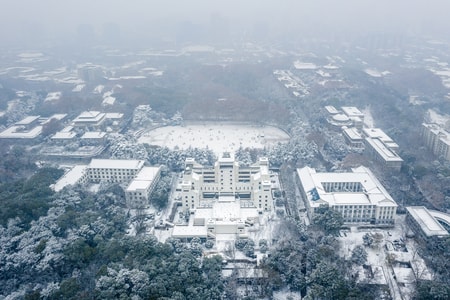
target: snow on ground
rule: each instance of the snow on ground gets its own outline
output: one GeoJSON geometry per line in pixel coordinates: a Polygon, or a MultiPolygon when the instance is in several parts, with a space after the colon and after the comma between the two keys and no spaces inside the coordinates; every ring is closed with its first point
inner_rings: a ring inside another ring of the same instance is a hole
{"type": "Polygon", "coordinates": [[[432,109],[429,109],[427,112],[428,117],[431,123],[435,123],[444,126],[450,120],[450,116],[448,115],[442,115],[438,113],[432,109]]]}
{"type": "Polygon", "coordinates": [[[86,84],[80,84],[76,85],[75,89],[74,87],[72,91],[75,92],[80,92],[84,89],[85,85],[86,84]]]}
{"type": "Polygon", "coordinates": [[[364,115],[364,123],[366,126],[370,128],[374,128],[374,121],[373,117],[371,113],[370,107],[368,106],[362,110],[362,112],[364,115]]]}
{"type": "Polygon", "coordinates": [[[59,100],[61,98],[62,94],[62,92],[50,92],[49,94],[48,92],[46,99],[45,98],[44,102],[55,101],[59,100]]]}
{"type": "Polygon", "coordinates": [[[379,78],[387,75],[392,74],[388,71],[379,72],[378,70],[374,69],[365,69],[364,72],[370,76],[379,78]]]}
{"type": "Polygon", "coordinates": [[[115,92],[111,91],[108,91],[103,94],[103,100],[102,105],[113,105],[115,102],[116,98],[111,95],[115,92]]]}
{"type": "Polygon", "coordinates": [[[105,87],[104,85],[99,85],[94,89],[93,93],[97,94],[101,94],[103,91],[105,87]]]}
{"type": "Polygon", "coordinates": [[[363,245],[363,235],[369,232],[374,238],[378,237],[378,243],[376,242],[370,247],[364,247],[368,255],[367,264],[371,266],[373,272],[378,274],[372,279],[360,279],[374,283],[383,281],[383,276],[390,289],[394,299],[410,299],[411,292],[413,287],[410,283],[410,274],[415,272],[406,264],[410,263],[419,271],[422,279],[430,279],[431,276],[423,260],[416,251],[416,244],[414,240],[406,239],[405,236],[408,229],[405,223],[405,215],[397,215],[394,227],[385,229],[375,228],[361,228],[353,227],[349,230],[341,230],[339,240],[341,244],[340,256],[349,259],[354,248],[359,245],[363,245]],[[395,246],[402,241],[404,241],[404,246],[395,246]],[[381,268],[382,272],[376,271],[381,268]]]}
{"type": "Polygon", "coordinates": [[[317,66],[313,63],[303,62],[299,61],[295,61],[294,63],[294,67],[297,69],[302,70],[313,70],[317,69],[317,66]]]}
{"type": "Polygon", "coordinates": [[[259,126],[246,124],[232,123],[194,123],[183,126],[170,126],[162,127],[146,132],[139,138],[138,142],[152,145],[165,146],[171,149],[186,149],[190,147],[197,148],[207,148],[218,154],[227,151],[235,151],[242,147],[262,149],[265,147],[271,147],[279,142],[283,143],[288,142],[290,137],[282,130],[272,126],[259,126]]]}
{"type": "Polygon", "coordinates": [[[438,70],[433,68],[429,68],[430,71],[441,78],[443,84],[446,88],[450,88],[450,68],[446,67],[444,67],[438,70]]]}

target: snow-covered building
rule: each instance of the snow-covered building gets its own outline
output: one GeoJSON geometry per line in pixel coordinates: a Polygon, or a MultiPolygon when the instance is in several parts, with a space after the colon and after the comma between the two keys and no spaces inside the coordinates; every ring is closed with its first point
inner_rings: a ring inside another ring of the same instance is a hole
{"type": "Polygon", "coordinates": [[[368,154],[375,160],[381,163],[384,168],[391,170],[399,171],[401,167],[403,160],[397,153],[399,148],[398,144],[393,141],[388,135],[378,128],[363,128],[363,133],[365,137],[365,148],[368,154]]]}
{"type": "Polygon", "coordinates": [[[81,141],[85,144],[95,145],[99,144],[103,144],[106,140],[106,132],[98,131],[89,131],[87,132],[86,132],[80,137],[81,141]]]}
{"type": "Polygon", "coordinates": [[[73,126],[78,127],[93,127],[95,128],[101,126],[105,119],[106,114],[98,111],[87,111],[83,112],[79,115],[73,120],[73,126]]]}
{"type": "Polygon", "coordinates": [[[345,107],[341,107],[342,110],[345,115],[351,120],[353,124],[356,128],[360,129],[363,127],[364,119],[364,115],[358,108],[354,107],[349,107],[343,106],[345,107]]]}
{"type": "Polygon", "coordinates": [[[348,145],[355,148],[364,148],[364,140],[362,136],[359,132],[356,127],[352,127],[348,128],[347,127],[343,127],[342,129],[343,135],[348,145]]]}
{"type": "Polygon", "coordinates": [[[272,211],[273,204],[271,182],[268,168],[269,164],[267,158],[260,158],[259,162],[252,166],[247,167],[241,166],[235,160],[232,154],[227,152],[222,154],[213,167],[204,167],[198,164],[193,159],[187,158],[180,193],[183,210],[192,212],[188,225],[178,225],[174,227],[172,236],[177,238],[208,237],[214,237],[218,234],[235,234],[241,237],[246,237],[246,228],[259,221],[259,214],[265,211],[272,211]]]}
{"type": "Polygon", "coordinates": [[[161,167],[143,167],[139,173],[136,176],[130,183],[125,191],[126,201],[128,208],[142,208],[148,206],[149,202],[150,196],[158,181],[160,176],[161,167]]]}
{"type": "Polygon", "coordinates": [[[54,184],[50,186],[53,190],[57,192],[61,191],[64,187],[68,186],[72,186],[78,184],[82,184],[87,182],[87,165],[76,165],[67,172],[54,184]]]}
{"type": "Polygon", "coordinates": [[[55,133],[51,138],[52,141],[57,142],[63,142],[72,141],[76,138],[77,134],[74,130],[73,132],[73,126],[68,126],[55,133]]]}
{"type": "Polygon", "coordinates": [[[448,232],[439,222],[426,207],[422,206],[413,206],[409,207],[406,207],[407,213],[406,221],[413,231],[420,235],[421,237],[426,239],[432,237],[439,237],[448,236],[449,234],[448,232]]]}
{"type": "Polygon", "coordinates": [[[22,120],[17,122],[12,126],[6,129],[0,133],[0,138],[11,139],[33,139],[39,136],[42,132],[43,126],[39,122],[40,116],[27,116],[22,120]]]}
{"type": "Polygon", "coordinates": [[[125,160],[103,159],[92,159],[88,166],[87,171],[88,179],[93,182],[98,182],[102,181],[120,183],[127,183],[134,179],[137,174],[144,166],[144,160],[125,160]]]}
{"type": "Polygon", "coordinates": [[[249,167],[240,166],[231,153],[225,152],[218,160],[213,167],[204,167],[198,164],[193,159],[187,158],[185,165],[185,169],[181,186],[182,203],[185,210],[208,206],[218,198],[224,196],[231,196],[244,201],[262,211],[272,211],[273,203],[269,170],[269,163],[267,158],[260,158],[258,163],[249,167]]]}
{"type": "Polygon", "coordinates": [[[434,155],[438,156],[442,156],[445,160],[450,160],[450,133],[439,125],[431,123],[423,123],[422,126],[421,135],[422,139],[428,148],[432,151],[434,155]]]}
{"type": "Polygon", "coordinates": [[[336,173],[317,173],[314,169],[307,167],[297,170],[299,186],[311,220],[321,205],[327,205],[332,209],[341,213],[345,223],[363,223],[390,224],[394,223],[397,204],[369,169],[363,166],[352,169],[352,172],[336,173]]]}

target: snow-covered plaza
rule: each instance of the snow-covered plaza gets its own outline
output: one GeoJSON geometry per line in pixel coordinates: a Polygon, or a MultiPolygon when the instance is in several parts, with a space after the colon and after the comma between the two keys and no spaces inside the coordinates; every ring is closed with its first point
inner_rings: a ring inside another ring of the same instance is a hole
{"type": "Polygon", "coordinates": [[[283,143],[287,142],[290,138],[288,134],[282,130],[276,127],[224,122],[219,123],[207,122],[201,123],[189,123],[183,126],[167,126],[148,131],[142,134],[138,141],[139,143],[143,143],[160,146],[165,146],[171,149],[207,148],[218,154],[225,151],[234,152],[240,148],[254,148],[259,149],[268,148],[280,142],[283,143]]]}

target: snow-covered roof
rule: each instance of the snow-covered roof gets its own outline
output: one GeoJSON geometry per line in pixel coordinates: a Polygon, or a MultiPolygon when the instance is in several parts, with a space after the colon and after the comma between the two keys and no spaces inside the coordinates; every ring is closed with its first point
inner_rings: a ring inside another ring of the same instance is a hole
{"type": "Polygon", "coordinates": [[[89,168],[92,169],[136,169],[140,170],[143,166],[145,161],[141,160],[126,160],[104,159],[92,159],[90,165],[89,163],[89,168]]]}
{"type": "Polygon", "coordinates": [[[343,106],[345,107],[341,107],[342,111],[349,117],[364,117],[364,115],[358,108],[354,107],[349,107],[343,106]]]}
{"type": "Polygon", "coordinates": [[[394,141],[384,132],[384,131],[379,128],[363,128],[363,133],[368,137],[374,139],[376,138],[381,140],[381,141],[385,143],[390,143],[394,141]]]}
{"type": "Polygon", "coordinates": [[[15,123],[15,125],[19,125],[17,126],[24,125],[29,125],[31,124],[40,118],[39,114],[38,116],[28,116],[23,119],[22,120],[15,123]]]}
{"type": "Polygon", "coordinates": [[[399,156],[389,148],[379,139],[377,138],[374,139],[370,138],[366,138],[366,142],[387,162],[392,162],[394,161],[401,162],[403,161],[400,156],[399,156]]]}
{"type": "Polygon", "coordinates": [[[105,117],[108,119],[122,119],[123,117],[123,113],[106,113],[105,117]]]}
{"type": "Polygon", "coordinates": [[[68,115],[66,114],[55,114],[51,116],[41,124],[45,124],[49,122],[53,119],[54,119],[59,121],[63,119],[68,115]]]}
{"type": "Polygon", "coordinates": [[[87,165],[79,165],[75,166],[69,171],[65,174],[53,185],[52,184],[52,189],[57,192],[63,189],[64,187],[78,183],[80,179],[84,176],[87,165]]]}
{"type": "Polygon", "coordinates": [[[70,131],[60,131],[56,133],[50,138],[54,140],[63,139],[71,139],[76,137],[76,132],[70,131]]]}
{"type": "Polygon", "coordinates": [[[72,121],[75,123],[86,123],[99,122],[105,117],[105,113],[102,113],[98,111],[87,111],[83,112],[72,121]]]}
{"type": "Polygon", "coordinates": [[[157,177],[161,169],[161,167],[143,167],[140,172],[136,175],[135,179],[138,180],[154,180],[155,177],[157,177]]]}
{"type": "Polygon", "coordinates": [[[369,169],[363,166],[352,169],[352,172],[336,173],[317,173],[314,169],[307,167],[302,168],[297,170],[300,181],[312,207],[316,207],[325,202],[331,206],[348,204],[355,205],[369,205],[392,206],[398,206],[389,194],[369,169]],[[327,191],[324,186],[325,183],[348,183],[355,184],[359,183],[361,186],[361,191],[341,191],[337,192],[331,191],[327,191]]]}
{"type": "Polygon", "coordinates": [[[422,206],[411,206],[406,208],[410,216],[418,223],[425,235],[430,236],[445,236],[450,235],[445,229],[430,213],[426,207],[422,206]]]}
{"type": "Polygon", "coordinates": [[[97,131],[91,131],[89,132],[85,132],[81,137],[81,139],[103,139],[106,135],[106,133],[105,132],[97,131]]]}
{"type": "Polygon", "coordinates": [[[175,225],[172,232],[172,237],[175,238],[189,238],[198,237],[203,238],[207,237],[207,227],[205,226],[191,226],[175,225]]]}
{"type": "Polygon", "coordinates": [[[0,133],[0,138],[22,139],[31,139],[35,138],[41,134],[42,132],[42,126],[37,126],[34,128],[28,131],[22,131],[20,130],[24,128],[21,126],[12,126],[0,133]]]}
{"type": "Polygon", "coordinates": [[[142,169],[131,182],[125,191],[130,192],[140,190],[146,190],[152,185],[154,181],[158,176],[161,169],[160,167],[143,167],[142,169]]]}
{"type": "Polygon", "coordinates": [[[325,108],[329,114],[336,114],[340,112],[335,108],[336,107],[329,105],[331,106],[325,106],[325,108]]]}
{"type": "Polygon", "coordinates": [[[139,190],[146,190],[151,186],[152,182],[151,180],[133,180],[129,185],[126,190],[127,192],[131,192],[139,190]]]}
{"type": "Polygon", "coordinates": [[[214,203],[213,208],[213,218],[217,220],[217,219],[226,220],[233,220],[240,219],[240,204],[236,201],[235,201],[233,196],[233,200],[231,203],[230,201],[224,202],[220,202],[220,198],[218,202],[214,203]]]}
{"type": "Polygon", "coordinates": [[[362,136],[361,135],[355,127],[349,127],[351,128],[347,128],[343,129],[343,133],[349,138],[352,140],[362,140],[362,136]]]}
{"type": "Polygon", "coordinates": [[[343,114],[336,114],[332,117],[333,119],[334,120],[338,122],[345,122],[349,121],[349,119],[347,115],[343,114]]]}

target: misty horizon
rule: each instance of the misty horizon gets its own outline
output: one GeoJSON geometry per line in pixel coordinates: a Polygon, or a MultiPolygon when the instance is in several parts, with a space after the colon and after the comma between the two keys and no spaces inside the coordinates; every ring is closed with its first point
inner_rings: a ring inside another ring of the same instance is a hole
{"type": "Polygon", "coordinates": [[[421,36],[445,38],[450,26],[446,13],[450,5],[444,1],[425,2],[395,1],[335,1],[328,0],[312,1],[298,1],[288,0],[277,3],[273,1],[215,1],[197,0],[186,3],[179,1],[135,1],[128,3],[121,1],[90,1],[65,2],[50,0],[35,2],[21,0],[7,3],[0,13],[0,38],[4,41],[2,45],[34,45],[48,41],[100,43],[124,43],[129,42],[146,43],[150,40],[166,40],[181,43],[185,42],[202,43],[222,41],[225,45],[228,41],[245,39],[278,41],[287,39],[344,37],[348,38],[374,34],[421,36]]]}

